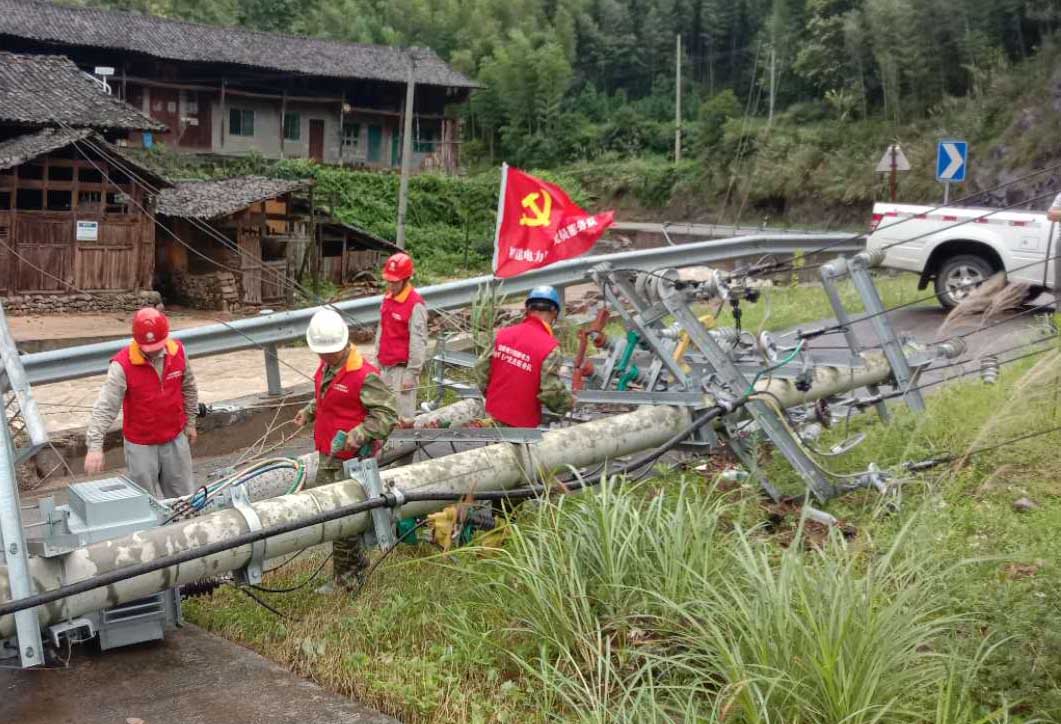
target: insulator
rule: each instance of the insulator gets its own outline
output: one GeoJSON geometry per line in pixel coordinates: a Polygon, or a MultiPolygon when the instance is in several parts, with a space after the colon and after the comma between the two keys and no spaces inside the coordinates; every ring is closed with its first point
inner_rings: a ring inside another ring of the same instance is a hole
{"type": "Polygon", "coordinates": [[[181,596],[186,599],[203,597],[211,595],[215,590],[224,584],[224,579],[214,577],[202,579],[185,584],[180,587],[181,596]]]}
{"type": "Polygon", "coordinates": [[[997,357],[993,355],[989,355],[982,358],[980,362],[980,373],[982,381],[988,385],[994,385],[998,380],[1000,373],[999,361],[997,357]]]}
{"type": "Polygon", "coordinates": [[[723,327],[710,330],[710,334],[721,347],[732,349],[738,345],[740,338],[740,333],[736,328],[730,327],[723,327]]]}
{"type": "Polygon", "coordinates": [[[677,269],[669,268],[648,273],[644,272],[638,274],[635,280],[635,292],[651,303],[661,302],[661,292],[664,285],[671,285],[681,281],[677,269]]]}
{"type": "Polygon", "coordinates": [[[814,422],[802,427],[799,432],[799,436],[804,443],[813,444],[820,438],[823,432],[823,427],[820,423],[814,422]]]}
{"type": "Polygon", "coordinates": [[[684,330],[680,323],[676,322],[660,331],[660,336],[667,339],[677,339],[682,334],[684,330]]]}
{"type": "Polygon", "coordinates": [[[865,264],[866,268],[873,268],[879,266],[883,263],[886,253],[886,248],[879,248],[877,249],[864,251],[855,256],[865,264]]]}
{"type": "Polygon", "coordinates": [[[940,357],[948,359],[956,359],[962,355],[967,351],[967,345],[963,338],[956,337],[947,340],[937,345],[936,349],[940,357]]]}

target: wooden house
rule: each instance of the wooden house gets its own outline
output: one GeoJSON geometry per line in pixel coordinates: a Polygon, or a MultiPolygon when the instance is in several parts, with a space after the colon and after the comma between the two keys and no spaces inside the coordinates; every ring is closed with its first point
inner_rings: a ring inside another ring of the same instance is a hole
{"type": "Polygon", "coordinates": [[[106,93],[68,59],[51,56],[23,56],[0,52],[0,293],[9,298],[26,294],[67,295],[80,291],[113,294],[151,290],[154,254],[154,226],[149,215],[154,191],[168,183],[132,159],[126,158],[106,138],[120,139],[130,132],[159,131],[164,127],[106,93]]]}
{"type": "Polygon", "coordinates": [[[0,0],[0,47],[26,53],[63,53],[89,73],[102,66],[115,71],[107,80],[117,96],[164,124],[169,130],[138,135],[129,141],[135,145],[150,145],[160,140],[182,152],[238,155],[255,152],[269,158],[312,158],[322,162],[380,169],[399,167],[406,83],[414,80],[413,127],[413,167],[455,172],[460,165],[460,127],[456,109],[478,85],[448,65],[430,49],[357,44],[176,21],[120,11],[65,6],[39,0],[0,0]]]}

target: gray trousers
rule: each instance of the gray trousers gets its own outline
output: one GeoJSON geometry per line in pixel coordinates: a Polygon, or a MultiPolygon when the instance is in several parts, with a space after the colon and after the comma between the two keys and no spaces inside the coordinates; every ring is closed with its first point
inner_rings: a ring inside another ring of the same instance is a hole
{"type": "Polygon", "coordinates": [[[157,498],[164,499],[189,495],[194,492],[194,482],[190,446],[186,435],[182,432],[170,442],[159,445],[139,445],[124,439],[124,453],[129,477],[146,490],[157,498]]]}
{"type": "Polygon", "coordinates": [[[405,365],[381,366],[381,377],[384,383],[394,392],[397,402],[397,412],[400,418],[410,419],[416,416],[417,389],[403,391],[403,382],[408,370],[405,365]]]}

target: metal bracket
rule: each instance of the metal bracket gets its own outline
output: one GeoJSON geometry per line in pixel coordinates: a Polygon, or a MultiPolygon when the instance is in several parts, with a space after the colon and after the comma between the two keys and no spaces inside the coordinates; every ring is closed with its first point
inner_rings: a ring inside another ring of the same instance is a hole
{"type": "MultiPolygon", "coordinates": [[[[250,532],[261,530],[263,526],[257,513],[252,506],[245,488],[242,484],[230,486],[225,493],[230,506],[242,515],[247,523],[250,532]]],[[[262,579],[266,545],[265,541],[261,540],[251,544],[251,557],[247,565],[236,571],[237,580],[242,584],[257,585],[261,583],[262,579]]]]}
{"type": "Polygon", "coordinates": [[[520,463],[524,467],[526,481],[531,485],[537,485],[540,481],[539,470],[533,445],[528,442],[525,442],[517,445],[517,453],[520,459],[520,463]]]}
{"type": "Polygon", "coordinates": [[[54,647],[60,648],[63,637],[70,639],[73,643],[77,643],[89,640],[96,636],[96,628],[92,621],[87,618],[75,618],[52,625],[47,628],[50,635],[51,641],[54,647]],[[83,630],[86,633],[71,639],[71,635],[83,630]]]}
{"type": "MultiPolygon", "coordinates": [[[[854,358],[858,358],[863,349],[856,332],[851,324],[849,315],[843,304],[836,281],[844,275],[844,270],[848,268],[846,259],[842,258],[823,265],[820,270],[820,275],[824,289],[836,316],[838,322],[844,329],[844,337],[854,358]]],[[[886,423],[890,420],[890,414],[886,404],[882,399],[874,405],[881,420],[886,423]]],[[[879,388],[875,385],[867,388],[873,396],[880,396],[879,388]]]]}
{"type": "MultiPolygon", "coordinates": [[[[348,460],[344,464],[344,471],[347,476],[358,481],[361,485],[367,498],[374,498],[381,497],[383,493],[383,486],[377,462],[374,458],[348,460]]],[[[374,508],[371,512],[375,537],[375,542],[381,549],[388,550],[396,545],[397,541],[395,531],[396,522],[393,513],[388,507],[374,508]]]]}
{"type": "MultiPolygon", "coordinates": [[[[679,290],[672,286],[665,286],[660,289],[663,302],[689,335],[692,342],[699,349],[731,394],[742,395],[750,384],[729,356],[704,328],[685,302],[679,290]]],[[[827,500],[835,494],[835,489],[805,453],[800,445],[788,431],[776,413],[762,400],[751,400],[746,405],[746,409],[771,441],[783,454],[807,483],[815,497],[822,501],[827,500]]]]}
{"type": "Polygon", "coordinates": [[[852,281],[862,300],[864,307],[875,330],[891,369],[898,389],[903,390],[905,403],[915,412],[924,412],[925,408],[924,400],[919,390],[913,389],[913,374],[900,342],[886,315],[886,311],[877,289],[869,273],[869,256],[864,253],[859,253],[847,263],[852,281]]]}

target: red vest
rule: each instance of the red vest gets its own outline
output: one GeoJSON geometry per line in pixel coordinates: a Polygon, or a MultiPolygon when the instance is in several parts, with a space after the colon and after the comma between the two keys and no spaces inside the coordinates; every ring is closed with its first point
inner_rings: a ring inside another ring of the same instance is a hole
{"type": "MultiPolygon", "coordinates": [[[[320,387],[327,364],[323,362],[319,365],[314,378],[315,389],[316,411],[314,430],[314,440],[317,451],[325,455],[330,455],[332,440],[339,431],[349,431],[362,423],[367,415],[367,411],[360,401],[360,393],[367,374],[378,373],[378,369],[363,360],[358,368],[349,357],[342,369],[338,371],[322,396],[320,387]]],[[[342,460],[350,459],[355,456],[355,452],[344,450],[333,457],[342,460]]]]}
{"type": "Polygon", "coordinates": [[[489,382],[486,392],[486,412],[496,420],[512,427],[537,427],[541,421],[540,385],[542,365],[545,359],[559,344],[542,321],[529,315],[523,322],[500,330],[496,334],[489,382]]]}
{"type": "Polygon", "coordinates": [[[185,429],[187,418],[184,408],[183,380],[187,364],[183,346],[179,341],[170,339],[165,350],[163,372],[161,380],[150,360],[134,343],[114,356],[113,361],[120,364],[125,375],[127,387],[123,401],[123,434],[126,440],[139,445],[158,445],[170,442],[185,429]]]}
{"type": "Polygon", "coordinates": [[[411,289],[403,302],[396,301],[393,297],[385,296],[381,308],[381,329],[378,356],[379,364],[387,366],[406,364],[409,358],[410,320],[415,306],[424,302],[415,289],[411,289]]]}

